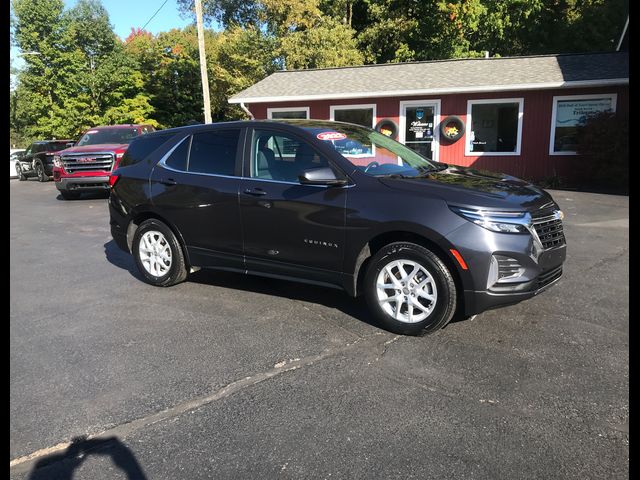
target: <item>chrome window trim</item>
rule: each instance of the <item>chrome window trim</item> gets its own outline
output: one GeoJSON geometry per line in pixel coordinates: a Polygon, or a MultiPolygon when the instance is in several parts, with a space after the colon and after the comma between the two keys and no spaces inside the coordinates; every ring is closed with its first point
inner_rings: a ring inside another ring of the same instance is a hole
{"type": "MultiPolygon", "coordinates": [[[[215,174],[196,172],[192,172],[185,170],[179,170],[166,165],[166,161],[173,152],[176,149],[186,140],[191,137],[191,134],[186,136],[179,141],[168,151],[164,154],[162,158],[158,161],[157,165],[167,170],[190,175],[200,175],[212,177],[225,178],[243,180],[259,181],[271,183],[292,185],[317,187],[320,188],[329,188],[329,185],[305,185],[299,182],[293,182],[256,178],[241,176],[232,176],[219,174],[215,174]]],[[[352,182],[351,184],[340,187],[341,188],[349,188],[356,185],[352,182]]]]}
{"type": "Polygon", "coordinates": [[[172,147],[168,150],[158,162],[157,165],[169,170],[181,173],[190,173],[185,170],[179,170],[172,167],[166,165],[166,161],[169,157],[183,142],[191,137],[191,133],[190,135],[185,136],[172,147]]]}

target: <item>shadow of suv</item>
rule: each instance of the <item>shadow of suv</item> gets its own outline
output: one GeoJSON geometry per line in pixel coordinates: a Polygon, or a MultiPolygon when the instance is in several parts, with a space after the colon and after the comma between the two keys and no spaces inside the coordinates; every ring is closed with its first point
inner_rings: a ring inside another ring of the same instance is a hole
{"type": "Polygon", "coordinates": [[[110,179],[110,221],[112,236],[120,248],[131,253],[143,278],[155,286],[170,286],[185,280],[190,272],[203,267],[292,280],[342,289],[352,296],[364,295],[373,319],[390,331],[405,334],[431,333],[447,324],[456,312],[468,316],[530,298],[559,281],[566,252],[561,210],[547,192],[513,177],[434,162],[374,130],[351,124],[310,120],[249,121],[182,127],[154,133],[134,139],[110,179]]]}

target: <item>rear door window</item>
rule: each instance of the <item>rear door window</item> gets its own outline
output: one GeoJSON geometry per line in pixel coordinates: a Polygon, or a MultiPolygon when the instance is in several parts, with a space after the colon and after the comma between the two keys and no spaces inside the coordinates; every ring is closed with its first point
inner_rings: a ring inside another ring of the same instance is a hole
{"type": "Polygon", "coordinates": [[[194,134],[192,140],[188,163],[188,171],[192,173],[200,173],[231,176],[235,175],[237,151],[240,134],[240,129],[224,129],[194,134]]]}

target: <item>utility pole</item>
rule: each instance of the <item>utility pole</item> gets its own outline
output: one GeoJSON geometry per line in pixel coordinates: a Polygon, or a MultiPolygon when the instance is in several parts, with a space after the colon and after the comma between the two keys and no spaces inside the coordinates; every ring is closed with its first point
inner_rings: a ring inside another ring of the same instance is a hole
{"type": "Polygon", "coordinates": [[[202,84],[204,105],[204,109],[205,123],[212,123],[209,91],[209,87],[207,70],[205,49],[204,34],[202,16],[202,0],[195,0],[195,6],[197,25],[198,42],[202,84]]]}

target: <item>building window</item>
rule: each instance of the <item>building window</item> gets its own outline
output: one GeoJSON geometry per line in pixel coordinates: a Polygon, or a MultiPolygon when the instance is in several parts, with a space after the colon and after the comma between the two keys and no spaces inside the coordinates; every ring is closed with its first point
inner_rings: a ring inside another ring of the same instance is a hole
{"type": "Polygon", "coordinates": [[[309,119],[309,107],[280,107],[276,108],[267,108],[267,118],[276,120],[277,119],[309,119]]]}
{"type": "Polygon", "coordinates": [[[330,107],[330,120],[356,124],[371,128],[375,127],[376,119],[376,104],[365,104],[363,105],[334,105],[330,107]]]}
{"type": "Polygon", "coordinates": [[[601,94],[593,95],[553,96],[553,103],[549,155],[575,155],[577,146],[577,133],[580,126],[584,125],[589,116],[598,113],[607,111],[616,112],[616,94],[601,94]]]}
{"type": "Polygon", "coordinates": [[[469,156],[492,155],[520,155],[521,145],[522,123],[524,98],[518,98],[506,99],[468,100],[467,116],[468,132],[466,139],[465,155],[469,156]]]}

